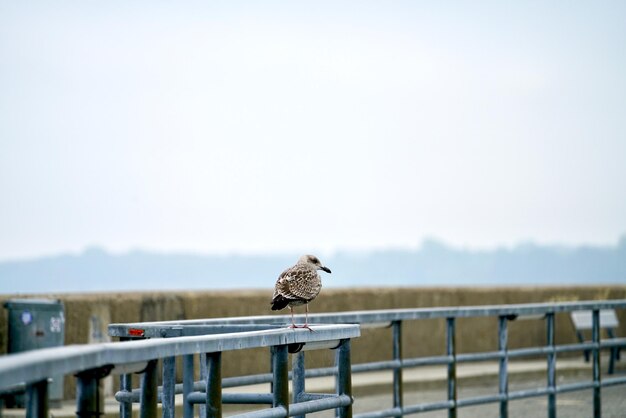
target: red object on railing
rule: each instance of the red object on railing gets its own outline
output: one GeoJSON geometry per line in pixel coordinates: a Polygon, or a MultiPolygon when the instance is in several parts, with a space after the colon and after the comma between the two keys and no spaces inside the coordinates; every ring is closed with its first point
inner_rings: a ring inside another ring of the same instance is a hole
{"type": "Polygon", "coordinates": [[[146,332],[142,329],[140,329],[132,328],[128,330],[129,335],[132,336],[143,337],[145,333],[146,332]]]}

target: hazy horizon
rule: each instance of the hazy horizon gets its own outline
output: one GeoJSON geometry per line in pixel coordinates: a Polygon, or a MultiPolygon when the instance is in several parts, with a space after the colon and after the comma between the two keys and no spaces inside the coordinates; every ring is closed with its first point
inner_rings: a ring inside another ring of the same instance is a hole
{"type": "MultiPolygon", "coordinates": [[[[616,245],[603,247],[593,246],[568,247],[562,246],[544,246],[531,243],[523,243],[514,247],[489,250],[474,250],[452,247],[435,240],[426,240],[416,249],[383,249],[367,251],[341,251],[317,256],[332,270],[332,274],[323,274],[324,287],[455,286],[509,286],[626,284],[626,235],[616,245]]],[[[271,288],[281,271],[294,264],[301,254],[293,252],[261,255],[238,254],[162,253],[140,250],[121,253],[111,253],[101,248],[91,247],[79,253],[58,255],[33,259],[0,262],[0,293],[59,293],[88,291],[177,290],[271,288]]]]}
{"type": "Polygon", "coordinates": [[[310,249],[303,252],[293,249],[266,251],[227,250],[221,251],[206,251],[190,249],[161,250],[148,247],[138,247],[121,250],[115,250],[108,248],[104,245],[92,244],[87,245],[75,251],[63,251],[11,258],[0,258],[0,263],[7,262],[19,262],[66,256],[78,256],[89,253],[100,252],[115,256],[120,256],[138,253],[148,253],[158,255],[181,255],[223,257],[235,257],[239,256],[252,257],[260,256],[265,257],[306,254],[314,254],[322,256],[332,256],[344,253],[365,255],[385,251],[421,251],[426,246],[434,244],[443,246],[455,251],[465,251],[471,253],[510,251],[527,247],[540,247],[568,251],[587,248],[618,248],[626,245],[626,233],[622,233],[614,242],[605,244],[579,243],[540,242],[532,239],[524,240],[515,243],[487,246],[455,245],[437,237],[426,237],[415,245],[409,246],[400,246],[341,248],[330,250],[310,249]]]}

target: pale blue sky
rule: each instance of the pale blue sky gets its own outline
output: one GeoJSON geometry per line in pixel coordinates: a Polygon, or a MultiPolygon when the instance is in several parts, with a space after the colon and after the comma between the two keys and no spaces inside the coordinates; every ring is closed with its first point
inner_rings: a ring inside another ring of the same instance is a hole
{"type": "Polygon", "coordinates": [[[165,251],[226,252],[320,251],[417,246],[426,237],[436,237],[456,246],[490,247],[532,240],[542,243],[613,245],[626,230],[626,5],[625,1],[575,2],[316,1],[294,2],[186,1],[28,2],[0,0],[0,260],[76,251],[95,244],[116,252],[137,248],[165,251]]]}

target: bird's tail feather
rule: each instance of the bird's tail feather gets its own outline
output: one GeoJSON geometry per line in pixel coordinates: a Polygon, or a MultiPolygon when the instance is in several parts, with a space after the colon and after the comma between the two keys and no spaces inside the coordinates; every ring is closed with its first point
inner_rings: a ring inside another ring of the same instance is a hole
{"type": "Polygon", "coordinates": [[[277,295],[272,299],[271,304],[271,310],[280,310],[288,306],[288,304],[290,301],[289,299],[285,298],[281,295],[277,295]]]}

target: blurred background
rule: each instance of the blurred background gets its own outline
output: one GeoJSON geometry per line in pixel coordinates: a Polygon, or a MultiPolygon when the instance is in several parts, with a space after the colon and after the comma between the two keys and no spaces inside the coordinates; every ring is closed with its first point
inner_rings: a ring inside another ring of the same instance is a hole
{"type": "Polygon", "coordinates": [[[426,286],[626,283],[626,34],[624,2],[460,2],[368,1],[264,2],[218,1],[0,2],[0,7],[0,293],[272,287],[278,274],[304,253],[317,254],[334,272],[324,278],[324,286],[426,286]]]}

